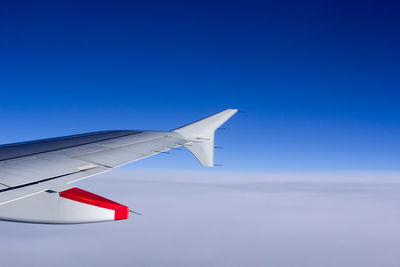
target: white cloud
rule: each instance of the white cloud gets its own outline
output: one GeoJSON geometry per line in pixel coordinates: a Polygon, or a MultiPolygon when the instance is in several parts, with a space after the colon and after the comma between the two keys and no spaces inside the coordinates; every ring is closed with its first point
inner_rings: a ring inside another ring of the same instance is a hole
{"type": "Polygon", "coordinates": [[[127,205],[143,213],[143,216],[133,216],[130,220],[119,222],[66,226],[33,225],[2,222],[0,248],[3,266],[33,265],[38,266],[104,265],[117,266],[357,266],[399,266],[400,231],[398,225],[400,218],[400,182],[398,173],[355,173],[263,174],[227,173],[211,171],[190,172],[117,170],[76,184],[82,188],[127,205]]]}

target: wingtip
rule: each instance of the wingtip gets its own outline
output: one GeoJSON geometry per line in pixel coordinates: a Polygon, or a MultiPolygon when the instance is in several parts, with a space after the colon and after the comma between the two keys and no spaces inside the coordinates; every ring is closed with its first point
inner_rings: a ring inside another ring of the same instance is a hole
{"type": "Polygon", "coordinates": [[[236,113],[240,110],[236,109],[229,108],[231,109],[226,109],[226,111],[230,111],[234,113],[236,113]]]}

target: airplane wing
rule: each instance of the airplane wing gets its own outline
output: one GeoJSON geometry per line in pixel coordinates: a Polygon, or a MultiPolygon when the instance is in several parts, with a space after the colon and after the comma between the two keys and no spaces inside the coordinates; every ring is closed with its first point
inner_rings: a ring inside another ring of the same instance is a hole
{"type": "Polygon", "coordinates": [[[228,109],[221,112],[183,127],[170,131],[137,131],[131,130],[98,132],[0,146],[0,220],[35,223],[63,224],[82,223],[127,219],[129,215],[128,207],[76,187],[72,183],[108,171],[125,164],[179,147],[184,146],[192,152],[203,166],[214,166],[214,131],[238,111],[234,109],[228,109]]]}

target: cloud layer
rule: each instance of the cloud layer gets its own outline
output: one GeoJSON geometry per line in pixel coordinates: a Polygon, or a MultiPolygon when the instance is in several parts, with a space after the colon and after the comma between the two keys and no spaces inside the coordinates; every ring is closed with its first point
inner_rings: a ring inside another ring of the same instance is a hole
{"type": "Polygon", "coordinates": [[[115,171],[78,183],[79,187],[112,199],[145,214],[141,216],[132,216],[128,221],[95,224],[64,226],[36,225],[1,222],[0,252],[2,257],[2,266],[38,265],[43,266],[99,265],[106,266],[308,266],[400,266],[400,231],[398,225],[400,218],[400,185],[398,173],[362,173],[258,174],[241,174],[205,171],[197,172],[163,172],[128,170],[115,171]]]}

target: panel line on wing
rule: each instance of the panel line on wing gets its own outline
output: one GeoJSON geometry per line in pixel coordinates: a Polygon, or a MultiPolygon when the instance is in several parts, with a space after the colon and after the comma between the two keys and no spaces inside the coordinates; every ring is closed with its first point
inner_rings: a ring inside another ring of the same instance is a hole
{"type": "Polygon", "coordinates": [[[70,174],[61,175],[45,179],[32,182],[16,186],[13,186],[5,189],[1,189],[0,192],[0,193],[3,192],[12,190],[29,186],[45,182],[53,180],[59,178],[64,177],[69,175],[74,174],[85,171],[83,170],[79,170],[79,171],[68,173],[70,174]]]}
{"type": "Polygon", "coordinates": [[[71,145],[69,146],[52,149],[47,150],[23,155],[12,157],[6,158],[2,158],[1,161],[3,161],[15,159],[32,156],[40,154],[58,151],[71,148],[82,146],[90,144],[100,143],[98,142],[106,141],[128,136],[133,135],[140,133],[141,132],[134,132],[136,133],[131,133],[115,137],[111,137],[106,139],[93,141],[88,142],[75,145],[71,145]]]}

